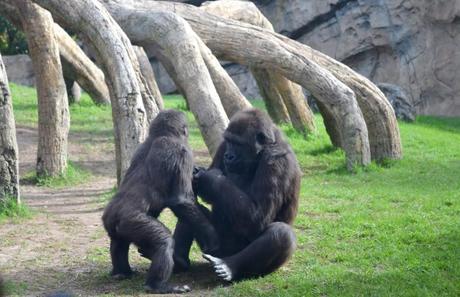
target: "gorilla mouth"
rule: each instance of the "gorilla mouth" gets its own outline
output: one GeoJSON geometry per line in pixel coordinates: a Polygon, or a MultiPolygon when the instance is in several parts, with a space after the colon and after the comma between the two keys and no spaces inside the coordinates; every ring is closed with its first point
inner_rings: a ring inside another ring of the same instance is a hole
{"type": "Polygon", "coordinates": [[[242,161],[236,162],[235,161],[231,162],[225,162],[224,160],[224,165],[227,172],[239,175],[246,175],[254,171],[255,167],[253,162],[246,162],[242,161]]]}
{"type": "Polygon", "coordinates": [[[226,162],[224,161],[225,168],[227,172],[236,173],[241,172],[241,171],[240,167],[238,163],[236,164],[233,162],[226,162]]]}

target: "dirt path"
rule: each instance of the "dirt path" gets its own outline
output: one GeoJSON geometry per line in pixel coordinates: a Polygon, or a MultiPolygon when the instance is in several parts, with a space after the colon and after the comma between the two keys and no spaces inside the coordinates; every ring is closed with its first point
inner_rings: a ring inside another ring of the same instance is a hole
{"type": "MultiPolygon", "coordinates": [[[[115,174],[113,146],[108,139],[100,136],[74,134],[70,136],[69,154],[71,161],[92,172],[90,180],[84,184],[68,188],[54,189],[29,185],[21,185],[22,200],[36,212],[32,219],[18,222],[9,222],[0,224],[0,268],[10,288],[16,295],[23,296],[140,296],[144,295],[142,288],[143,277],[149,264],[146,260],[142,259],[133,251],[132,256],[132,266],[141,273],[131,281],[115,282],[109,278],[110,262],[108,255],[108,241],[100,220],[104,202],[100,195],[110,192],[116,183],[115,174]],[[71,295],[56,295],[56,292],[65,292],[71,295]]],[[[209,295],[209,289],[219,286],[207,265],[197,265],[190,273],[173,277],[172,282],[190,284],[194,290],[190,296],[200,296],[209,295]]],[[[21,176],[34,169],[36,155],[36,145],[38,137],[36,129],[20,127],[17,132],[20,155],[20,170],[21,176]]],[[[172,215],[168,213],[161,216],[167,221],[172,219],[172,215]]]]}

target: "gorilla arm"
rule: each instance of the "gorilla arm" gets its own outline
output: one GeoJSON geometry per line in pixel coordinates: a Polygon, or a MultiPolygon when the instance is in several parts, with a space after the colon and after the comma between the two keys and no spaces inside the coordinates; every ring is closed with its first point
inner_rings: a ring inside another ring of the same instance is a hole
{"type": "Polygon", "coordinates": [[[246,238],[251,239],[259,235],[272,222],[273,222],[277,212],[280,198],[275,196],[275,184],[271,181],[264,180],[260,186],[255,177],[255,183],[252,184],[248,193],[244,192],[234,184],[232,180],[223,175],[221,171],[217,169],[211,169],[201,173],[196,177],[200,197],[207,201],[213,205],[213,211],[221,217],[228,223],[234,232],[246,238]]]}
{"type": "Polygon", "coordinates": [[[193,167],[193,157],[189,149],[181,143],[170,138],[162,137],[155,141],[150,150],[149,155],[150,159],[146,162],[157,168],[151,168],[151,172],[161,172],[163,176],[151,176],[152,182],[159,183],[162,189],[167,189],[164,193],[170,193],[169,197],[166,197],[166,207],[170,208],[178,219],[182,220],[191,224],[198,242],[204,251],[210,251],[218,248],[218,237],[214,228],[206,216],[201,209],[193,194],[191,182],[193,167]]]}

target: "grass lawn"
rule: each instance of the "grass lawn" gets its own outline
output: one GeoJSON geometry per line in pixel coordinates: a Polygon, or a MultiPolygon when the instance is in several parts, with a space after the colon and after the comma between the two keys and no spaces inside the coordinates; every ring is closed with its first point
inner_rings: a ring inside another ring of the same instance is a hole
{"type": "MultiPolygon", "coordinates": [[[[404,155],[401,161],[388,162],[383,166],[372,165],[353,174],[346,172],[344,153],[332,147],[322,124],[322,117],[316,115],[318,133],[305,140],[289,127],[282,127],[298,157],[303,173],[299,212],[295,225],[299,247],[290,263],[275,273],[263,278],[244,281],[229,286],[216,288],[212,293],[217,296],[460,296],[460,118],[449,119],[421,116],[413,123],[400,123],[404,155]]],[[[105,135],[113,140],[110,107],[95,107],[85,94],[82,103],[71,106],[71,133],[91,133],[105,135]]],[[[37,123],[35,90],[12,85],[15,115],[18,125],[33,126],[37,123]]],[[[190,123],[190,144],[196,150],[205,150],[204,143],[191,114],[187,112],[190,123]]],[[[169,108],[184,108],[181,96],[166,96],[165,105],[169,108]]]]}

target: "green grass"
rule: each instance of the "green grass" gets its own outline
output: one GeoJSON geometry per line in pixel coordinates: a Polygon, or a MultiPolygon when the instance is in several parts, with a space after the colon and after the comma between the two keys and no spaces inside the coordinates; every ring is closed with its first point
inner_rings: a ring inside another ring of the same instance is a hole
{"type": "Polygon", "coordinates": [[[66,170],[63,174],[54,177],[48,176],[37,176],[35,171],[27,174],[20,179],[24,183],[34,184],[38,186],[53,188],[61,188],[73,186],[87,182],[92,175],[89,171],[82,168],[69,161],[68,166],[66,170]]]}
{"type": "Polygon", "coordinates": [[[115,194],[117,190],[117,188],[115,185],[111,190],[106,192],[102,194],[98,197],[98,201],[102,203],[106,203],[110,201],[115,194]]]}
{"type": "Polygon", "coordinates": [[[4,284],[4,291],[6,295],[4,296],[24,296],[27,290],[27,284],[23,283],[14,282],[10,281],[6,281],[4,284]]]}
{"type": "MultiPolygon", "coordinates": [[[[343,152],[332,147],[322,123],[321,117],[316,115],[318,130],[316,134],[305,139],[289,127],[282,127],[297,155],[303,174],[299,211],[295,226],[299,248],[287,266],[264,278],[244,281],[228,286],[215,289],[212,294],[218,296],[460,296],[460,118],[418,117],[415,123],[400,123],[404,154],[403,160],[385,162],[382,166],[373,164],[350,175],[345,169],[345,157],[343,152]]],[[[85,96],[81,104],[71,107],[72,132],[111,134],[110,110],[106,107],[96,107],[85,96]],[[84,114],[93,114],[87,119],[84,114]]],[[[18,98],[16,92],[32,94],[31,89],[13,86],[14,105],[17,122],[27,125],[36,125],[33,100],[25,96],[18,98]]],[[[190,124],[190,144],[196,150],[206,150],[192,115],[187,113],[190,124]]],[[[178,96],[166,96],[165,104],[167,108],[185,109],[184,101],[178,96]]],[[[101,251],[94,251],[88,257],[97,262],[101,261],[101,251]]],[[[172,227],[174,219],[166,224],[172,227]]],[[[258,107],[262,106],[261,102],[255,102],[258,107]]]]}
{"type": "MultiPolygon", "coordinates": [[[[94,105],[89,96],[83,92],[80,103],[70,105],[71,124],[70,133],[85,133],[95,135],[101,135],[113,138],[112,119],[110,106],[98,106],[94,105]]],[[[15,118],[17,125],[36,127],[38,122],[36,89],[25,87],[11,83],[10,86],[13,97],[13,106],[15,118]]]]}
{"type": "Polygon", "coordinates": [[[1,200],[0,201],[0,222],[5,221],[3,220],[10,219],[17,220],[29,218],[32,216],[32,211],[25,205],[21,203],[17,204],[17,199],[12,197],[7,196],[1,200]]]}

